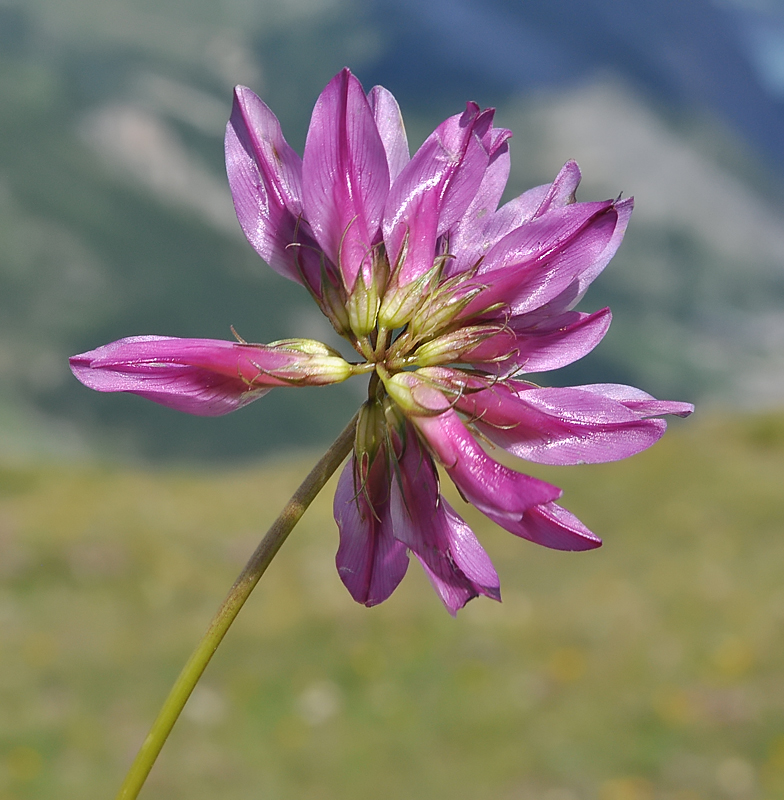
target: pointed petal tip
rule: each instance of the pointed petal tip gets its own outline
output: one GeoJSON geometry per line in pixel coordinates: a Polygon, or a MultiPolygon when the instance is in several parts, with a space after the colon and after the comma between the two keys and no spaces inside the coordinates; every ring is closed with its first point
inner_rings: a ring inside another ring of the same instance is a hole
{"type": "MultiPolygon", "coordinates": [[[[243,114],[248,103],[256,101],[261,102],[259,96],[250,88],[241,84],[239,84],[234,87],[232,100],[233,110],[241,110],[243,114]]],[[[231,116],[228,125],[231,126],[232,124],[231,116]]]]}

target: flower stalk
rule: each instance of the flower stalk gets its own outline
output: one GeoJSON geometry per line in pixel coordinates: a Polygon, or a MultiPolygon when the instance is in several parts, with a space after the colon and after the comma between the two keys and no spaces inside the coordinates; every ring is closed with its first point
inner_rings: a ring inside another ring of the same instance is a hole
{"type": "Polygon", "coordinates": [[[293,495],[261,541],[231,588],[204,635],[178,677],[150,731],[140,749],[117,795],[117,800],[134,800],[141,790],[159,754],[187,701],[211,659],[237,615],[287,537],[312,502],[353,448],[358,412],[314,467],[293,495]]]}

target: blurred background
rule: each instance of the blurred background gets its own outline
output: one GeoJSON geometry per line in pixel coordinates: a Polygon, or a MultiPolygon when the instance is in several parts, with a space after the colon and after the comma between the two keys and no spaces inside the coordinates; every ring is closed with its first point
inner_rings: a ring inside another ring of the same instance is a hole
{"type": "Polygon", "coordinates": [[[222,139],[235,83],[249,85],[276,111],[289,142],[301,152],[313,102],[329,78],[349,65],[367,88],[383,83],[400,101],[413,151],[437,124],[472,100],[497,107],[497,124],[514,130],[509,198],[551,179],[569,157],[582,165],[581,200],[636,195],[635,214],[620,252],[583,301],[581,310],[613,307],[613,328],[595,353],[554,377],[559,383],[628,382],[663,398],[697,402],[699,416],[677,425],[654,451],[618,465],[536,472],[566,488],[565,502],[608,542],[597,553],[570,555],[537,550],[465,511],[501,572],[505,604],[476,601],[452,621],[415,567],[391,601],[373,612],[353,605],[334,571],[335,530],[328,495],[321,498],[257,592],[192,702],[147,790],[149,798],[469,798],[543,800],[767,800],[784,796],[784,592],[782,585],[784,498],[784,3],[779,0],[395,0],[0,0],[0,799],[110,797],[174,676],[259,535],[307,470],[318,447],[332,440],[362,398],[363,385],[281,391],[222,419],[189,418],[134,397],[91,393],[70,376],[66,357],[131,334],[231,338],[231,324],[249,342],[303,336],[331,341],[331,331],[303,289],[269,271],[245,241],[236,222],[224,173],[222,139]]]}

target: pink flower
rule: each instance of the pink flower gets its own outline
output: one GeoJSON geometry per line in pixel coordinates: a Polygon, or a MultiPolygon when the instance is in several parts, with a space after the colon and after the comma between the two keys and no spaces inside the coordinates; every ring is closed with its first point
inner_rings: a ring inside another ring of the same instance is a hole
{"type": "Polygon", "coordinates": [[[267,345],[148,337],[125,339],[71,359],[72,370],[83,383],[100,391],[129,391],[191,414],[223,414],[240,407],[275,387],[335,383],[354,375],[370,374],[369,396],[360,413],[353,455],[340,477],[333,507],[341,539],[336,559],[339,575],[355,600],[370,606],[384,601],[402,580],[413,552],[451,614],[480,594],[500,600],[498,576],[473,533],[440,493],[437,464],[448,474],[466,500],[510,533],[554,549],[586,550],[602,542],[575,517],[556,503],[560,489],[497,463],[478,443],[476,434],[526,460],[548,464],[596,463],[624,458],[651,446],[666,430],[661,415],[692,413],[690,404],[658,401],[636,388],[607,384],[547,389],[524,380],[524,374],[553,370],[582,358],[600,342],[610,325],[609,308],[590,314],[572,310],[620,246],[632,209],[632,200],[577,203],[575,197],[581,171],[569,161],[554,180],[498,207],[509,172],[509,131],[493,125],[493,112],[469,103],[465,111],[442,122],[411,158],[396,99],[380,86],[368,93],[346,68],[329,83],[316,102],[302,160],[287,143],[275,115],[251,90],[238,86],[226,136],[227,171],[238,219],[251,245],[278,273],[305,286],[338,332],[350,342],[361,358],[350,364],[325,345],[305,339],[267,345]]]}

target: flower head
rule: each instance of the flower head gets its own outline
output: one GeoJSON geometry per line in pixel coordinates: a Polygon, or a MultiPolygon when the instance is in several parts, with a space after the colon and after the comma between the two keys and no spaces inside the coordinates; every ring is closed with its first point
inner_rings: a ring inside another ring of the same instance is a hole
{"type": "Polygon", "coordinates": [[[619,247],[632,211],[632,199],[577,203],[580,169],[569,161],[551,184],[535,188],[498,208],[509,172],[509,130],[493,126],[493,111],[469,103],[464,111],[442,122],[411,158],[402,119],[394,97],[380,86],[367,93],[347,68],[332,79],[316,102],[302,160],[287,143],[272,111],[249,88],[237,87],[226,135],[226,167],[239,223],[252,246],[278,273],[305,286],[338,333],[349,341],[361,358],[352,364],[318,341],[290,340],[269,345],[153,337],[127,338],[71,359],[72,370],[83,383],[100,391],[128,391],[191,414],[226,414],[276,387],[333,383],[355,375],[370,375],[368,399],[361,410],[353,453],[340,478],[333,507],[340,534],[337,571],[354,599],[369,606],[384,601],[401,581],[413,552],[451,614],[478,594],[500,599],[498,575],[471,530],[440,494],[437,464],[450,476],[463,498],[510,533],[554,549],[587,550],[602,542],[575,517],[557,504],[560,489],[496,462],[479,443],[478,437],[530,461],[548,464],[592,463],[621,459],[647,448],[664,434],[664,414],[688,415],[691,404],[659,401],[635,388],[611,384],[546,389],[524,379],[526,374],[547,372],[578,360],[599,344],[610,324],[609,308],[590,314],[572,310],[619,247]]]}

